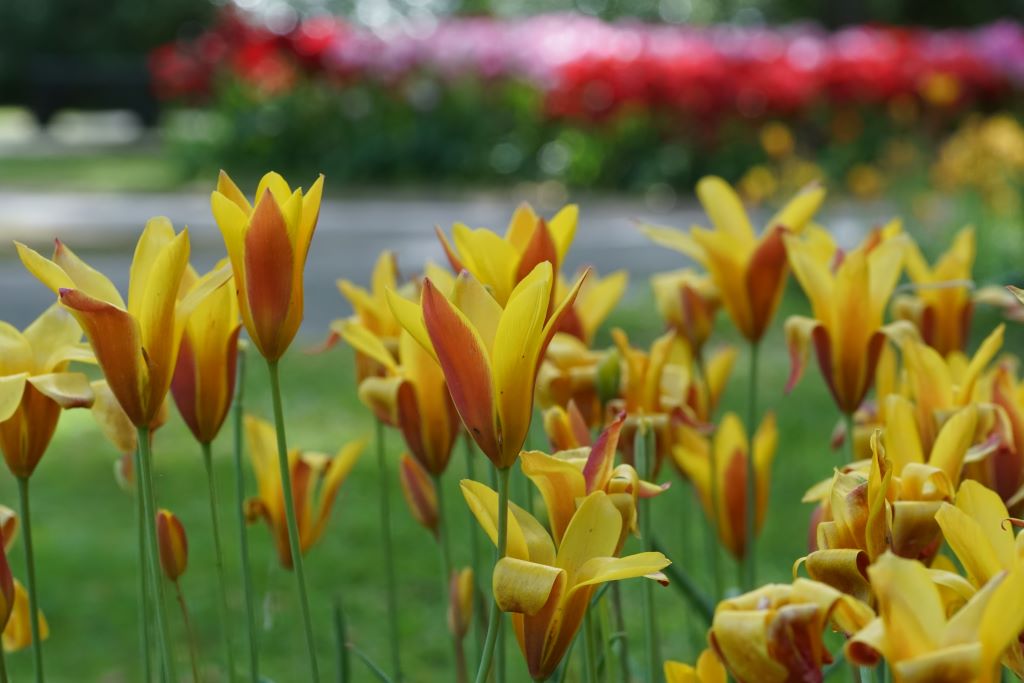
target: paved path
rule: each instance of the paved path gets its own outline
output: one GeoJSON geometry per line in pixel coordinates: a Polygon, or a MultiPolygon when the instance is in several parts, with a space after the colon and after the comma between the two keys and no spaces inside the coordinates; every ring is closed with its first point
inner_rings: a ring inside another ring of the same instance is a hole
{"type": "MultiPolygon", "coordinates": [[[[167,214],[177,227],[188,225],[192,234],[193,262],[200,270],[209,267],[223,255],[223,243],[210,215],[208,194],[35,193],[0,189],[0,318],[22,326],[53,300],[47,291],[23,271],[10,242],[16,238],[46,252],[53,237],[59,237],[105,272],[114,275],[118,285],[124,287],[133,243],[148,217],[167,214]]],[[[447,229],[457,219],[474,226],[504,227],[518,199],[482,193],[458,199],[391,197],[379,196],[325,200],[307,266],[307,307],[304,333],[311,338],[322,334],[330,321],[348,310],[333,284],[339,276],[365,283],[378,253],[387,247],[396,250],[403,273],[412,274],[426,259],[443,259],[433,231],[435,223],[447,229]]],[[[699,206],[690,203],[671,209],[651,207],[641,199],[595,198],[581,200],[581,222],[567,266],[571,269],[589,263],[603,272],[626,267],[637,284],[653,272],[679,266],[680,260],[676,254],[650,244],[633,226],[633,220],[640,217],[668,225],[683,226],[705,221],[699,206]]],[[[886,216],[884,207],[874,207],[874,215],[853,215],[842,207],[829,207],[824,219],[847,244],[863,228],[886,216]]]]}

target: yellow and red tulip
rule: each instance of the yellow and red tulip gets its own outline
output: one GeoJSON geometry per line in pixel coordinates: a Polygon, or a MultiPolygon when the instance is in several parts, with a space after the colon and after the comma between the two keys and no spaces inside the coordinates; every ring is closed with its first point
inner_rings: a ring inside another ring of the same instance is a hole
{"type": "Polygon", "coordinates": [[[9,470],[17,477],[27,478],[32,474],[45,452],[55,431],[62,408],[89,407],[93,401],[93,393],[85,374],[68,371],[70,361],[92,361],[92,356],[81,342],[82,333],[77,321],[55,303],[22,332],[4,322],[0,322],[0,447],[9,470]]]}
{"type": "Polygon", "coordinates": [[[433,534],[436,540],[439,533],[438,525],[439,523],[437,495],[435,485],[429,474],[418,461],[406,453],[402,453],[399,464],[399,479],[402,492],[411,514],[418,523],[433,534]]]}
{"type": "MultiPolygon", "coordinates": [[[[331,509],[340,487],[354,466],[364,447],[364,441],[345,444],[334,457],[292,448],[287,455],[297,522],[300,549],[304,553],[321,538],[328,522],[331,509]]],[[[246,516],[250,523],[263,519],[269,527],[282,566],[290,569],[292,565],[280,468],[278,462],[275,427],[269,423],[248,415],[245,424],[250,457],[257,480],[258,496],[246,501],[246,516]]]]}
{"type": "Polygon", "coordinates": [[[666,683],[727,683],[727,671],[712,649],[704,649],[698,658],[695,667],[676,661],[665,661],[664,666],[664,677],[666,683]]]}
{"type": "Polygon", "coordinates": [[[717,288],[708,275],[699,273],[693,269],[687,268],[655,275],[651,279],[651,285],[658,311],[670,329],[674,330],[680,338],[685,339],[694,356],[699,356],[713,329],[715,317],[721,305],[721,298],[717,288]]]}
{"type": "MultiPolygon", "coordinates": [[[[615,271],[602,278],[596,271],[591,270],[573,304],[566,312],[558,331],[573,336],[587,345],[591,345],[598,330],[621,299],[628,285],[628,273],[623,270],[615,271]]],[[[557,279],[556,299],[564,298],[570,289],[568,283],[559,275],[557,279]]]]}
{"type": "Polygon", "coordinates": [[[150,427],[159,416],[169,389],[185,325],[193,310],[231,276],[227,268],[212,273],[180,300],[178,296],[189,258],[189,237],[186,229],[176,235],[170,221],[161,217],[148,222],[137,244],[131,267],[127,305],[108,278],[85,263],[66,246],[58,241],[51,261],[21,244],[17,245],[21,260],[28,270],[58,295],[62,304],[70,310],[84,331],[111,390],[135,427],[150,427]]]}
{"type": "Polygon", "coordinates": [[[389,291],[389,303],[399,322],[440,364],[453,402],[467,430],[487,457],[499,468],[508,468],[514,463],[525,440],[532,416],[535,382],[540,361],[566,308],[572,303],[583,280],[579,280],[557,307],[552,310],[550,304],[553,276],[551,263],[541,263],[514,287],[504,307],[471,275],[462,272],[455,283],[450,298],[441,292],[429,278],[425,278],[420,305],[389,291]]]}
{"type": "Polygon", "coordinates": [[[951,615],[933,573],[920,562],[885,553],[867,570],[878,605],[878,617],[870,622],[847,643],[846,654],[849,662],[860,665],[874,665],[882,656],[887,661],[895,683],[925,683],[963,681],[978,683],[994,683],[999,680],[999,662],[1024,628],[1024,612],[1019,608],[1024,600],[1024,565],[996,575],[951,615]]]}
{"type": "Polygon", "coordinates": [[[805,579],[796,579],[791,585],[770,584],[739,596],[721,601],[716,609],[709,637],[710,644],[737,683],[781,683],[822,680],[822,666],[833,660],[823,641],[823,631],[828,624],[847,635],[860,631],[875,617],[874,612],[867,604],[822,583],[805,579]]]}
{"type": "Polygon", "coordinates": [[[672,450],[676,463],[694,485],[706,514],[717,521],[716,525],[720,541],[735,558],[742,559],[749,544],[746,534],[747,484],[748,450],[752,447],[756,478],[755,533],[759,533],[766,514],[770,487],[771,465],[775,455],[778,439],[775,416],[767,412],[750,444],[743,424],[735,413],[725,413],[712,439],[692,433],[672,450]]]}
{"type": "Polygon", "coordinates": [[[591,433],[588,424],[574,401],[570,399],[567,409],[556,404],[543,412],[544,429],[554,451],[566,451],[583,447],[589,447],[592,443],[591,433]]]}
{"type": "MultiPolygon", "coordinates": [[[[648,577],[663,581],[660,571],[671,563],[659,552],[645,552],[621,558],[615,557],[622,531],[622,516],[604,491],[594,491],[580,503],[557,546],[542,525],[526,511],[509,503],[507,553],[495,566],[492,584],[497,607],[512,614],[512,623],[530,675],[534,680],[546,680],[558,666],[580,627],[593,592],[600,583],[636,577],[648,577]]],[[[463,479],[462,492],[473,513],[492,542],[497,542],[498,494],[484,484],[463,479]]]]}
{"type": "Polygon", "coordinates": [[[166,578],[172,582],[176,582],[187,568],[188,558],[188,544],[185,529],[179,518],[170,511],[162,508],[157,512],[156,521],[157,541],[161,568],[166,578]]]}
{"type": "Polygon", "coordinates": [[[756,235],[739,197],[730,185],[719,177],[710,176],[701,179],[697,184],[696,193],[714,228],[692,227],[688,233],[677,229],[653,226],[642,226],[644,233],[655,242],[690,257],[706,269],[720,293],[723,305],[741,334],[751,342],[759,342],[772,321],[784,288],[788,267],[783,235],[787,233],[800,234],[811,221],[824,199],[825,190],[817,185],[810,185],[802,190],[768,222],[760,237],[756,235]]]}
{"type": "Polygon", "coordinates": [[[603,425],[604,417],[598,383],[601,365],[607,357],[606,353],[591,350],[583,341],[569,334],[556,333],[553,337],[538,371],[536,397],[539,407],[545,411],[555,406],[567,408],[571,402],[589,429],[603,425]]]}
{"type": "Polygon", "coordinates": [[[304,270],[310,244],[318,221],[323,185],[323,176],[319,177],[305,194],[301,188],[291,189],[285,179],[275,172],[264,175],[256,189],[254,206],[223,170],[219,175],[217,188],[211,195],[212,212],[222,234],[233,271],[241,316],[250,338],[261,354],[269,361],[276,361],[283,355],[294,338],[302,322],[304,301],[304,270]]]}

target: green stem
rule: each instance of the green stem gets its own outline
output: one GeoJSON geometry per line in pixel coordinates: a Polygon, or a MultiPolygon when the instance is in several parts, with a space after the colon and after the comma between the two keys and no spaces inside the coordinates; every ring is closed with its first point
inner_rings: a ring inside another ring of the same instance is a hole
{"type": "Polygon", "coordinates": [[[596,683],[596,655],[594,649],[594,632],[591,614],[591,611],[587,608],[584,619],[584,631],[582,635],[584,642],[583,655],[585,676],[584,680],[588,683],[596,683]]]}
{"type": "MultiPolygon", "coordinates": [[[[436,493],[438,522],[438,544],[440,549],[442,576],[442,594],[443,605],[447,606],[451,599],[451,581],[453,573],[453,567],[449,535],[447,527],[444,500],[443,481],[440,475],[432,475],[436,493]]],[[[464,683],[467,679],[466,668],[461,645],[461,639],[457,633],[451,632],[456,667],[457,681],[464,683]]]]}
{"type": "Polygon", "coordinates": [[[618,645],[618,654],[620,674],[620,683],[629,683],[630,679],[628,643],[628,635],[626,629],[622,604],[621,589],[618,581],[611,583],[612,599],[612,605],[616,631],[619,636],[617,641],[618,645]]]}
{"type": "MultiPolygon", "coordinates": [[[[148,567],[146,555],[145,517],[142,496],[138,489],[140,484],[136,483],[136,517],[139,575],[139,590],[138,621],[140,648],[140,656],[142,680],[147,683],[152,680],[152,668],[150,656],[150,620],[148,581],[148,567]]],[[[138,479],[138,467],[139,453],[137,448],[134,455],[136,482],[138,479]]]]}
{"type": "Polygon", "coordinates": [[[379,490],[379,514],[385,569],[390,652],[392,661],[392,674],[395,682],[399,683],[403,677],[401,666],[400,639],[397,609],[397,585],[394,564],[389,500],[390,484],[386,455],[384,423],[377,419],[376,424],[376,437],[379,490]]]}
{"type": "Polygon", "coordinates": [[[146,519],[146,532],[149,557],[148,565],[151,587],[153,591],[157,625],[157,639],[163,663],[163,670],[167,680],[173,683],[177,681],[166,608],[164,585],[160,571],[159,550],[156,527],[156,506],[153,483],[152,468],[152,456],[150,440],[151,430],[147,427],[137,427],[138,465],[137,479],[143,495],[143,508],[146,519]]]}
{"type": "Polygon", "coordinates": [[[245,599],[246,621],[249,648],[250,678],[253,683],[260,683],[259,664],[257,645],[255,612],[246,518],[244,513],[245,493],[245,481],[242,460],[242,454],[244,442],[243,419],[244,413],[244,386],[246,363],[245,349],[239,346],[233,413],[233,457],[235,469],[236,499],[235,504],[238,520],[241,566],[245,599]]]}
{"type": "MultiPolygon", "coordinates": [[[[471,563],[473,571],[474,595],[475,606],[474,613],[474,623],[478,619],[484,619],[487,607],[483,592],[480,588],[481,573],[478,525],[471,512],[467,517],[469,528],[471,563]]],[[[476,480],[475,471],[474,443],[468,432],[463,432],[467,479],[476,480]]],[[[483,621],[479,621],[481,628],[473,627],[476,656],[477,662],[482,658],[483,646],[483,621]]]]}
{"type": "MultiPolygon", "coordinates": [[[[660,665],[658,654],[655,605],[652,581],[645,581],[643,587],[643,597],[646,649],[646,664],[645,679],[650,683],[654,683],[659,680],[660,665]]],[[[644,469],[645,479],[652,482],[655,462],[656,435],[651,425],[643,421],[637,431],[635,447],[636,460],[644,469]]],[[[653,542],[651,498],[641,499],[640,521],[641,525],[641,533],[646,550],[653,550],[653,542]]]]}
{"type": "Polygon", "coordinates": [[[845,444],[846,459],[847,463],[852,463],[855,459],[854,428],[855,428],[853,413],[843,413],[843,418],[845,423],[846,433],[845,444]]]}
{"type": "Polygon", "coordinates": [[[346,642],[347,636],[347,628],[343,609],[340,598],[336,598],[334,603],[333,616],[333,620],[335,635],[335,643],[337,651],[338,665],[338,683],[349,683],[351,680],[351,668],[350,659],[348,655],[348,647],[346,642]]]}
{"type": "Polygon", "coordinates": [[[368,667],[375,677],[383,683],[393,683],[387,675],[368,655],[354,646],[349,646],[349,650],[368,667]]]}
{"type": "Polygon", "coordinates": [[[35,675],[36,682],[44,681],[42,649],[40,634],[38,598],[30,514],[29,481],[28,477],[17,477],[18,483],[25,551],[29,600],[30,618],[35,675]]]}
{"type": "Polygon", "coordinates": [[[278,362],[267,360],[270,379],[277,440],[279,469],[283,490],[290,552],[298,590],[311,677],[314,683],[319,683],[319,671],[307,592],[303,560],[294,504],[294,498],[288,460],[288,451],[279,376],[278,362]]]}
{"type": "MultiPolygon", "coordinates": [[[[498,488],[498,537],[496,557],[496,562],[505,556],[507,543],[507,527],[510,468],[497,470],[498,488]]],[[[476,683],[485,683],[490,670],[502,615],[503,615],[496,603],[491,606],[491,612],[482,656],[476,678],[476,683]]]]}
{"type": "Polygon", "coordinates": [[[613,655],[613,647],[615,635],[611,626],[611,618],[608,604],[609,600],[603,597],[598,601],[599,617],[599,630],[602,646],[602,662],[604,673],[602,680],[607,680],[611,678],[611,670],[613,655]]]}
{"type": "MultiPolygon", "coordinates": [[[[755,536],[756,502],[756,473],[754,459],[754,450],[752,445],[747,448],[746,463],[745,530],[745,551],[743,561],[743,578],[742,587],[747,590],[752,590],[756,583],[756,540],[755,536]]],[[[757,399],[760,343],[754,342],[750,346],[750,367],[748,393],[747,438],[751,444],[757,429],[757,399]]]]}
{"type": "Polygon", "coordinates": [[[177,601],[180,609],[188,640],[190,659],[194,683],[199,683],[200,679],[198,661],[198,647],[197,642],[182,589],[179,581],[174,581],[173,584],[175,588],[177,601]]]}
{"type": "Polygon", "coordinates": [[[212,461],[211,447],[210,443],[203,443],[201,447],[207,479],[211,521],[215,555],[215,566],[218,577],[220,600],[220,617],[228,682],[234,680],[235,670],[230,639],[229,620],[229,612],[227,598],[227,585],[225,576],[219,528],[217,496],[212,461]]]}
{"type": "Polygon", "coordinates": [[[6,667],[6,663],[4,654],[2,646],[0,648],[0,683],[8,683],[8,676],[6,667]]]}

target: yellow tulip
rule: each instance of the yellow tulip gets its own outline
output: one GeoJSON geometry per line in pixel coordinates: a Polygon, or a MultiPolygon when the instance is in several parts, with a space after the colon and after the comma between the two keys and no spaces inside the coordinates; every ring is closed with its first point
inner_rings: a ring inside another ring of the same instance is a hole
{"type": "Polygon", "coordinates": [[[431,355],[418,344],[408,332],[402,331],[397,339],[398,363],[382,340],[374,335],[365,327],[350,320],[331,325],[344,340],[360,354],[384,370],[385,377],[371,376],[360,381],[358,392],[360,399],[384,422],[398,427],[412,455],[431,476],[440,476],[446,469],[456,440],[460,432],[457,413],[450,397],[443,372],[431,355]]]}
{"type": "Polygon", "coordinates": [[[873,665],[883,656],[888,663],[895,683],[958,683],[962,681],[993,683],[999,680],[999,661],[1024,628],[1024,612],[1019,608],[1024,600],[1024,567],[1018,567],[1007,573],[1001,573],[987,583],[951,616],[947,615],[946,605],[931,572],[922,563],[885,553],[867,570],[872,588],[877,599],[879,616],[854,635],[846,647],[847,660],[854,664],[873,665]]]}
{"type": "Polygon", "coordinates": [[[715,317],[721,305],[721,298],[718,290],[708,275],[700,274],[692,269],[688,268],[659,274],[651,277],[651,284],[658,310],[667,325],[686,341],[695,357],[700,355],[704,345],[713,330],[715,317]]]}
{"type": "Polygon", "coordinates": [[[437,288],[429,277],[425,278],[420,305],[389,291],[389,304],[399,322],[440,364],[453,402],[467,430],[487,457],[501,470],[514,464],[525,440],[533,412],[534,391],[538,366],[566,308],[570,306],[583,281],[579,280],[557,307],[549,312],[553,275],[551,263],[544,261],[515,286],[504,307],[471,275],[462,272],[453,286],[450,299],[437,288]]]}
{"type": "Polygon", "coordinates": [[[716,609],[709,637],[710,644],[737,683],[787,683],[791,681],[821,680],[821,667],[833,660],[823,644],[823,631],[827,624],[847,635],[861,630],[874,616],[872,609],[865,603],[819,582],[797,578],[791,585],[770,584],[734,598],[723,600],[716,609]]]}
{"type": "Polygon", "coordinates": [[[885,309],[899,279],[904,247],[899,238],[881,240],[878,234],[872,234],[858,248],[846,253],[821,247],[822,236],[815,239],[786,238],[786,247],[794,273],[811,302],[814,317],[792,316],[786,322],[785,329],[792,362],[792,372],[787,385],[787,391],[795,385],[802,373],[810,347],[813,343],[821,372],[841,413],[851,414],[859,407],[872,384],[885,340],[884,319],[885,309]]]}
{"type": "Polygon", "coordinates": [[[221,231],[232,267],[242,320],[255,346],[268,361],[276,361],[282,356],[296,335],[303,318],[304,292],[303,279],[305,263],[319,214],[324,176],[319,177],[304,195],[300,187],[293,191],[278,173],[265,174],[257,187],[254,207],[226,173],[220,172],[217,188],[211,195],[212,212],[221,231]]]}
{"type": "Polygon", "coordinates": [[[520,457],[523,472],[540,491],[547,509],[548,519],[556,545],[560,542],[576,511],[578,502],[594,491],[604,491],[622,516],[622,537],[616,551],[620,549],[627,532],[637,532],[637,499],[652,497],[667,489],[668,485],[661,486],[641,480],[635,469],[626,463],[615,467],[614,459],[625,418],[621,413],[600,435],[592,447],[560,452],[551,455],[538,451],[524,451],[520,457]]]}
{"type": "MultiPolygon", "coordinates": [[[[708,517],[717,520],[716,526],[721,543],[738,559],[743,558],[749,545],[746,535],[747,455],[750,445],[743,423],[735,413],[726,413],[712,439],[694,434],[673,448],[673,456],[677,464],[694,486],[708,517]],[[712,491],[712,483],[717,490],[712,491]]],[[[778,436],[774,415],[769,412],[764,417],[753,439],[753,458],[756,474],[755,534],[761,530],[767,509],[772,463],[776,451],[778,436]]]]}
{"type": "Polygon", "coordinates": [[[16,477],[27,478],[33,473],[52,439],[62,409],[89,406],[93,403],[93,393],[85,374],[67,371],[71,360],[88,362],[93,360],[87,348],[81,344],[81,329],[72,316],[55,303],[22,332],[5,322],[0,322],[0,444],[7,466],[16,477]]]}
{"type": "Polygon", "coordinates": [[[556,404],[543,412],[544,428],[552,447],[556,451],[564,451],[591,446],[592,440],[589,426],[575,402],[571,398],[567,409],[556,404]]]}
{"type": "MultiPolygon", "coordinates": [[[[31,612],[29,604],[29,596],[23,585],[16,578],[13,583],[14,593],[13,610],[0,638],[5,652],[15,652],[30,647],[32,643],[32,635],[30,619],[31,612]]],[[[41,640],[47,640],[49,636],[49,630],[48,623],[43,612],[38,610],[40,636],[41,640]]]]}
{"type": "MultiPolygon", "coordinates": [[[[325,530],[337,492],[360,456],[366,442],[362,440],[344,445],[333,458],[322,454],[291,449],[287,455],[298,527],[299,546],[303,554],[319,540],[325,530]]],[[[246,501],[246,517],[252,523],[262,518],[270,529],[282,566],[290,569],[292,565],[280,470],[277,459],[276,432],[273,425],[252,416],[247,416],[245,423],[250,456],[257,482],[258,496],[246,501]]]]}
{"type": "Polygon", "coordinates": [[[189,258],[189,240],[187,229],[176,235],[169,220],[161,217],[149,220],[138,242],[130,271],[129,293],[127,305],[110,280],[77,257],[68,247],[58,241],[51,261],[20,243],[16,245],[22,262],[30,272],[55,292],[81,325],[112,391],[135,427],[149,427],[159,415],[169,389],[185,325],[192,312],[208,295],[226,282],[231,275],[227,268],[212,273],[180,300],[178,296],[189,258]]]}
{"type": "MultiPolygon", "coordinates": [[[[628,285],[628,273],[623,270],[616,271],[602,278],[592,269],[572,305],[566,312],[558,331],[571,335],[587,345],[592,344],[597,331],[621,299],[628,285]]],[[[559,275],[557,279],[556,299],[564,298],[569,290],[569,284],[559,275]]]]}
{"type": "Polygon", "coordinates": [[[825,190],[817,185],[810,185],[802,190],[768,222],[761,236],[757,237],[739,197],[730,185],[719,177],[709,176],[698,181],[696,193],[713,226],[712,230],[694,226],[688,233],[677,229],[649,225],[641,227],[645,234],[656,243],[688,256],[706,269],[720,292],[723,305],[741,334],[751,342],[758,342],[770,324],[782,295],[787,275],[787,258],[782,236],[787,233],[800,234],[811,221],[824,199],[825,190]]]}
{"type": "Polygon", "coordinates": [[[438,227],[436,232],[453,270],[458,274],[464,270],[489,289],[501,307],[506,306],[516,286],[532,272],[539,263],[549,262],[553,273],[558,273],[575,235],[578,218],[578,206],[567,205],[548,221],[539,217],[529,204],[523,203],[515,210],[503,237],[487,228],[472,229],[460,222],[453,225],[451,242],[438,227]]]}
{"type": "MultiPolygon", "coordinates": [[[[2,630],[2,644],[5,651],[12,652],[31,646],[32,639],[29,602],[28,594],[20,582],[12,577],[7,557],[16,538],[18,529],[18,518],[10,508],[0,505],[0,562],[0,630],[2,630]]],[[[49,634],[48,624],[41,610],[39,610],[40,637],[45,640],[49,634]]]]}
{"type": "MultiPolygon", "coordinates": [[[[540,523],[522,508],[509,503],[507,553],[495,566],[492,583],[496,603],[502,611],[511,613],[517,640],[533,680],[546,680],[556,669],[580,627],[596,585],[610,581],[638,577],[665,579],[658,573],[671,562],[659,552],[647,552],[620,558],[614,556],[621,536],[622,516],[604,491],[594,491],[580,503],[557,546],[540,523]]],[[[487,535],[497,543],[498,493],[478,482],[463,480],[461,485],[464,497],[487,535]]]]}
{"type": "MultiPolygon", "coordinates": [[[[203,444],[211,444],[223,424],[233,398],[237,362],[238,336],[241,328],[236,298],[229,279],[227,284],[213,292],[198,304],[186,323],[171,384],[171,393],[184,421],[198,441],[203,444]]],[[[202,282],[189,267],[181,289],[186,292],[195,287],[203,287],[202,282]]]]}
{"type": "Polygon", "coordinates": [[[1017,378],[1015,370],[1010,363],[1001,363],[996,369],[991,378],[991,402],[1000,410],[1006,421],[997,432],[999,436],[996,450],[979,466],[972,472],[973,476],[990,488],[998,492],[1003,500],[1016,500],[1020,497],[1016,495],[1024,485],[1024,387],[1017,378]]]}
{"type": "Polygon", "coordinates": [[[915,286],[914,295],[899,296],[894,302],[894,316],[912,322],[918,330],[924,342],[944,356],[954,351],[963,351],[968,338],[973,311],[972,272],[975,256],[975,235],[973,227],[967,227],[958,232],[950,249],[940,256],[934,266],[929,266],[916,244],[908,242],[905,261],[907,273],[915,286]]]}
{"type": "Polygon", "coordinates": [[[591,350],[583,341],[569,334],[556,333],[549,344],[537,375],[537,402],[542,411],[557,406],[565,408],[572,402],[588,428],[599,427],[605,421],[598,389],[598,375],[601,364],[607,359],[607,353],[591,350]]]}
{"type": "Polygon", "coordinates": [[[713,650],[705,649],[699,656],[695,667],[677,661],[666,661],[664,665],[664,677],[666,683],[727,683],[727,674],[725,668],[713,650]]]}
{"type": "Polygon", "coordinates": [[[184,527],[178,517],[168,510],[160,509],[157,513],[156,527],[160,564],[165,576],[172,582],[176,582],[186,570],[188,561],[188,547],[187,538],[184,527]]]}

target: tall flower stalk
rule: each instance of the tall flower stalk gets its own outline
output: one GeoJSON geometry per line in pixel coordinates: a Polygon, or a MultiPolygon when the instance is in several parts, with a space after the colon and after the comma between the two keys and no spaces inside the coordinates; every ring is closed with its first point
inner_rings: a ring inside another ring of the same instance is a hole
{"type": "Polygon", "coordinates": [[[383,422],[377,419],[375,437],[379,484],[379,522],[381,526],[381,534],[385,573],[390,654],[392,662],[392,673],[395,683],[400,682],[403,678],[401,663],[400,635],[398,621],[396,576],[394,564],[390,510],[390,477],[387,465],[383,422]]]}
{"type": "Polygon", "coordinates": [[[238,349],[237,362],[237,377],[232,411],[233,431],[233,456],[235,471],[236,495],[235,505],[238,517],[239,531],[239,545],[246,613],[246,627],[248,636],[250,680],[254,683],[260,682],[254,591],[252,583],[246,516],[244,510],[244,505],[246,498],[242,459],[242,453],[244,449],[244,390],[246,367],[246,348],[240,345],[238,349]]]}

